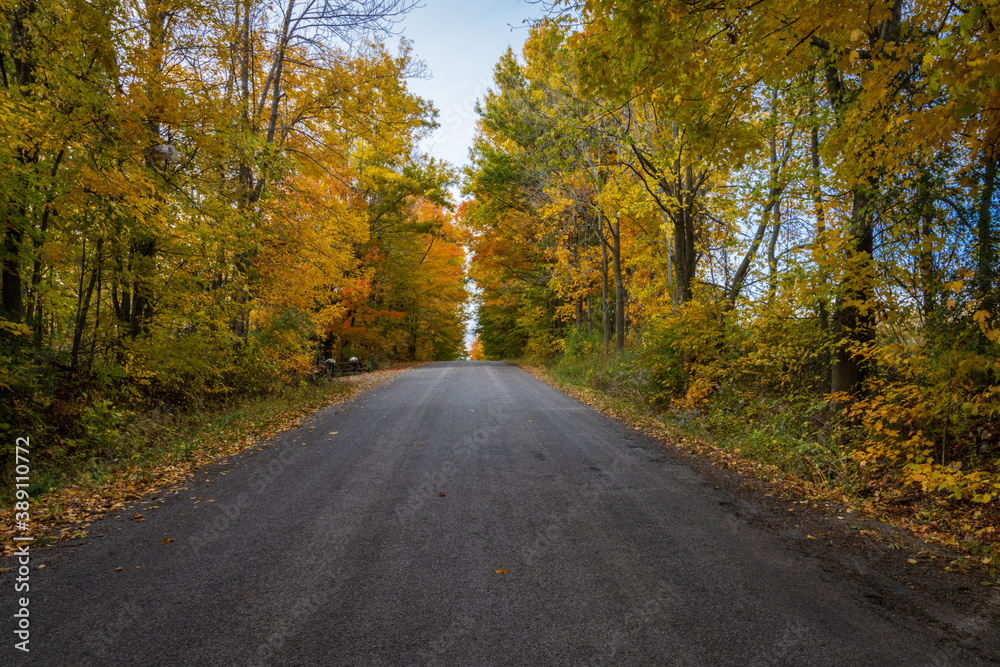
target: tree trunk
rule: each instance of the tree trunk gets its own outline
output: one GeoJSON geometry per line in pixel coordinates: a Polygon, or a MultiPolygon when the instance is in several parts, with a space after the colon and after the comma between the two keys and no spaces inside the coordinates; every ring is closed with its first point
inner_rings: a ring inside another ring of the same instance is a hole
{"type": "Polygon", "coordinates": [[[591,295],[588,294],[586,298],[587,311],[588,321],[588,338],[593,337],[593,329],[594,321],[591,295]]]}
{"type": "Polygon", "coordinates": [[[416,360],[417,344],[416,317],[411,316],[411,324],[408,337],[407,350],[408,358],[411,362],[416,360]]]}
{"type": "MultiPolygon", "coordinates": [[[[240,32],[240,88],[242,116],[243,125],[242,130],[245,135],[250,135],[255,131],[254,122],[256,115],[251,113],[252,104],[249,89],[251,48],[250,39],[250,11],[249,2],[244,2],[243,7],[243,20],[240,32]]],[[[246,201],[254,189],[252,169],[247,162],[246,155],[241,155],[238,171],[239,193],[240,201],[246,201]]]]}
{"type": "Polygon", "coordinates": [[[872,306],[873,291],[868,271],[873,252],[874,232],[872,217],[870,209],[873,198],[867,191],[857,188],[854,193],[852,211],[851,230],[854,243],[850,259],[859,260],[861,265],[852,270],[852,274],[843,278],[836,302],[832,325],[835,346],[831,371],[831,392],[852,394],[858,390],[870,372],[870,363],[866,357],[869,352],[866,348],[874,341],[874,314],[872,306]]]}
{"type": "Polygon", "coordinates": [[[669,228],[669,218],[665,212],[661,210],[661,220],[663,227],[664,242],[667,249],[667,285],[669,293],[671,313],[676,315],[676,310],[678,303],[678,296],[676,288],[676,279],[674,273],[673,263],[674,253],[674,244],[668,232],[669,228]]]}
{"type": "MultiPolygon", "coordinates": [[[[28,292],[29,301],[27,305],[26,321],[33,329],[34,344],[37,348],[42,346],[45,330],[42,306],[39,287],[43,276],[43,267],[41,250],[46,240],[49,223],[52,216],[57,214],[48,197],[42,213],[38,232],[32,239],[34,258],[28,292]]],[[[57,155],[48,176],[55,179],[67,149],[61,149],[57,155]]]]}
{"type": "MultiPolygon", "coordinates": [[[[853,244],[847,258],[851,265],[851,274],[842,278],[835,305],[831,325],[834,346],[831,373],[831,393],[854,394],[860,389],[871,371],[870,348],[875,339],[874,292],[870,273],[874,246],[874,223],[871,209],[875,199],[877,175],[870,174],[854,188],[850,231],[853,244]]],[[[828,60],[825,69],[830,102],[835,111],[842,113],[846,106],[843,80],[834,60],[828,60]]],[[[893,3],[890,17],[880,27],[880,39],[885,42],[897,42],[902,18],[902,3],[898,0],[893,3]]],[[[844,120],[842,114],[837,122],[844,120]]]]}
{"type": "Polygon", "coordinates": [[[613,238],[613,250],[612,254],[615,289],[615,319],[616,349],[619,353],[624,349],[625,331],[625,293],[621,265],[621,252],[619,219],[616,213],[612,230],[613,238]]]}
{"type": "Polygon", "coordinates": [[[609,274],[608,245],[605,233],[603,229],[603,214],[598,210],[598,220],[599,238],[602,245],[602,263],[601,274],[602,282],[601,307],[603,338],[603,348],[605,353],[609,352],[611,332],[611,325],[609,317],[609,274]]]}
{"type": "MultiPolygon", "coordinates": [[[[819,151],[819,125],[816,116],[816,107],[817,97],[815,81],[811,89],[812,125],[810,135],[810,152],[812,172],[812,192],[815,218],[816,222],[816,241],[819,254],[825,258],[827,252],[825,212],[822,194],[822,175],[819,151]]],[[[821,331],[828,332],[830,327],[828,305],[825,297],[821,295],[817,302],[817,307],[821,331]]],[[[828,281],[826,267],[819,266],[821,291],[828,281]]],[[[827,367],[830,361],[827,353],[825,359],[827,367]]]]}
{"type": "Polygon", "coordinates": [[[767,250],[768,270],[768,294],[767,298],[769,307],[775,297],[777,292],[778,272],[776,249],[777,243],[779,239],[781,227],[780,200],[780,194],[776,194],[773,203],[773,218],[772,233],[769,241],[767,250]]]}
{"type": "Polygon", "coordinates": [[[266,142],[269,146],[274,144],[278,116],[282,91],[281,81],[292,16],[296,0],[289,0],[284,17],[274,62],[273,93],[266,137],[266,142]]]}
{"type": "MultiPolygon", "coordinates": [[[[21,252],[28,212],[24,206],[8,201],[5,208],[3,224],[5,228],[2,246],[2,265],[0,269],[0,317],[12,322],[22,322],[24,318],[23,281],[21,271],[21,252]]],[[[16,98],[31,93],[24,88],[35,83],[34,45],[28,19],[37,11],[37,2],[24,2],[16,5],[9,15],[9,53],[14,65],[14,76],[8,87],[16,98]]],[[[18,148],[18,164],[23,170],[37,162],[37,158],[22,148],[18,148]]],[[[22,187],[29,187],[26,181],[22,187]]]]}
{"type": "Polygon", "coordinates": [[[773,88],[771,97],[772,113],[771,111],[772,129],[769,155],[771,184],[770,191],[770,203],[773,223],[771,236],[768,243],[767,254],[769,272],[768,277],[768,306],[775,297],[777,290],[777,269],[776,246],[780,235],[781,223],[781,198],[782,190],[779,180],[781,167],[779,163],[777,148],[777,105],[778,101],[777,90],[773,88]]]}
{"type": "Polygon", "coordinates": [[[20,250],[24,235],[20,220],[10,220],[4,235],[3,248],[2,275],[0,289],[2,296],[2,312],[0,316],[11,322],[21,322],[24,316],[23,289],[21,274],[20,250]]]}
{"type": "Polygon", "coordinates": [[[984,176],[980,194],[977,223],[978,239],[977,258],[976,288],[983,302],[981,307],[994,314],[997,299],[994,293],[997,269],[995,258],[993,232],[993,214],[996,172],[997,168],[995,146],[989,146],[984,157],[984,176]]]}
{"type": "Polygon", "coordinates": [[[101,315],[101,307],[103,278],[103,259],[102,255],[103,243],[103,238],[99,240],[98,251],[98,259],[96,267],[97,293],[95,307],[94,332],[92,339],[90,352],[89,356],[88,367],[92,369],[96,355],[100,321],[101,315]]]}
{"type": "Polygon", "coordinates": [[[79,292],[71,357],[71,374],[76,375],[79,370],[79,358],[91,300],[98,277],[99,268],[102,258],[103,239],[99,239],[97,243],[96,256],[87,287],[84,290],[83,283],[86,272],[86,242],[84,242],[81,263],[80,288],[79,292]]]}
{"type": "Polygon", "coordinates": [[[150,286],[141,276],[152,275],[155,268],[155,260],[157,249],[156,239],[148,238],[132,243],[132,267],[133,273],[131,287],[131,302],[128,311],[128,330],[130,337],[134,338],[149,332],[149,323],[153,315],[153,301],[150,286]]]}
{"type": "Polygon", "coordinates": [[[919,276],[924,326],[926,327],[931,320],[936,309],[935,298],[935,286],[937,282],[934,275],[933,232],[933,225],[934,211],[928,176],[925,172],[921,177],[918,187],[918,200],[921,211],[921,224],[918,231],[917,240],[919,247],[919,253],[917,269],[919,276]]]}

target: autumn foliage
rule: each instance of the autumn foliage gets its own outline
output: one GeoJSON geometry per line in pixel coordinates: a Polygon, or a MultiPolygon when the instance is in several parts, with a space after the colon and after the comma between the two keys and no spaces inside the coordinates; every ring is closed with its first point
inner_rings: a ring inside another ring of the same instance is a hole
{"type": "Polygon", "coordinates": [[[776,465],[796,469],[820,483],[841,483],[869,496],[922,497],[969,510],[971,538],[989,538],[1000,492],[1000,343],[996,247],[1000,201],[995,186],[1000,118],[999,9],[995,4],[918,2],[746,3],[707,4],[585,1],[557,3],[558,16],[536,23],[520,57],[509,51],[496,66],[493,87],[480,106],[482,121],[465,187],[472,199],[461,215],[472,255],[470,272],[480,291],[479,339],[485,356],[551,358],[605,391],[630,393],[687,424],[696,424],[776,465]]]}
{"type": "Polygon", "coordinates": [[[126,428],[140,412],[170,413],[268,392],[318,375],[326,359],[422,360],[455,358],[464,351],[464,251],[457,242],[448,190],[457,178],[451,168],[419,154],[416,143],[436,126],[433,106],[408,91],[406,80],[420,71],[405,41],[395,54],[370,36],[382,34],[414,5],[406,0],[311,5],[176,1],[71,3],[0,1],[5,28],[0,38],[0,121],[5,139],[0,146],[0,265],[0,432],[28,435],[44,445],[35,462],[130,458],[126,428]]]}

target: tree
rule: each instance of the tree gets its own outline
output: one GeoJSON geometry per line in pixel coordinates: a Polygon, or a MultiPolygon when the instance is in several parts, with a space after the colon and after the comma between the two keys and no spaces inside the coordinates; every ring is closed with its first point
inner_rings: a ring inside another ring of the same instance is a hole
{"type": "Polygon", "coordinates": [[[261,3],[190,3],[183,0],[71,3],[13,0],[0,7],[9,30],[0,34],[0,121],[8,139],[0,149],[0,236],[0,404],[5,428],[28,424],[51,430],[51,442],[86,442],[82,415],[103,397],[139,410],[158,404],[184,406],[267,392],[307,377],[326,349],[361,349],[379,356],[449,358],[461,354],[465,300],[463,258],[451,221],[451,168],[416,157],[417,141],[435,127],[436,110],[407,89],[406,79],[421,71],[406,42],[394,53],[378,41],[415,4],[407,0],[360,0],[336,3],[290,0],[277,9],[261,3]],[[59,419],[48,419],[67,396],[85,391],[94,399],[79,400],[59,419]]]}

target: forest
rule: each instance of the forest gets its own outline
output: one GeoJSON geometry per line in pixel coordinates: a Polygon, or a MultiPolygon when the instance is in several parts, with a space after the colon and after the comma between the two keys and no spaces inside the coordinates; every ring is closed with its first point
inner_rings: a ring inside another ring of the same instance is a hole
{"type": "Polygon", "coordinates": [[[492,89],[478,107],[481,123],[464,186],[469,199],[460,212],[480,304],[473,358],[522,358],[551,364],[556,375],[658,411],[670,421],[775,469],[899,509],[922,531],[942,530],[970,544],[995,544],[1000,490],[1000,342],[997,247],[1000,200],[996,187],[1000,106],[1000,4],[994,1],[673,2],[561,0],[535,25],[521,53],[510,51],[496,64],[492,89]]]}
{"type": "Polygon", "coordinates": [[[137,456],[145,441],[135,427],[141,416],[159,434],[171,428],[170,415],[225,406],[311,380],[329,359],[363,358],[367,363],[455,358],[464,352],[465,255],[457,237],[449,188],[458,181],[454,168],[418,152],[416,143],[436,127],[436,109],[407,88],[407,79],[425,75],[405,39],[391,49],[372,35],[388,36],[415,4],[409,0],[360,0],[342,3],[187,0],[3,0],[4,31],[0,32],[0,121],[5,139],[0,146],[0,234],[0,423],[5,452],[13,452],[15,436],[36,441],[37,493],[62,470],[137,456]]]}
{"type": "Polygon", "coordinates": [[[464,174],[418,150],[437,125],[434,105],[409,91],[407,81],[426,74],[407,41],[385,41],[417,3],[412,0],[221,2],[213,0],[0,0],[0,121],[5,139],[0,146],[0,425],[6,453],[26,433],[38,442],[33,498],[70,473],[133,459],[178,435],[177,415],[217,410],[321,382],[325,360],[424,361],[462,357],[468,300],[479,306],[474,359],[519,359],[548,366],[555,376],[652,411],[672,424],[779,472],[902,511],[916,528],[975,545],[1000,545],[1000,357],[997,159],[1000,128],[1000,1],[922,0],[739,3],[618,0],[557,0],[534,22],[521,52],[510,50],[496,63],[492,87],[477,105],[479,124],[464,174]]]}

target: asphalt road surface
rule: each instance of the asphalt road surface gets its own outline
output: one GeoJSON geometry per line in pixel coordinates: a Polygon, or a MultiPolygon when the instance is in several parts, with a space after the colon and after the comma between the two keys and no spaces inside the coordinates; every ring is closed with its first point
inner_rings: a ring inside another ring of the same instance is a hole
{"type": "Polygon", "coordinates": [[[301,427],[203,472],[183,492],[165,494],[95,523],[82,550],[55,549],[35,557],[30,583],[30,654],[13,650],[14,587],[9,572],[1,580],[6,623],[3,665],[873,665],[998,665],[998,630],[977,617],[938,603],[849,556],[824,555],[768,511],[713,487],[655,442],[614,422],[510,365],[455,361],[406,370],[392,382],[306,420],[301,427]]]}

